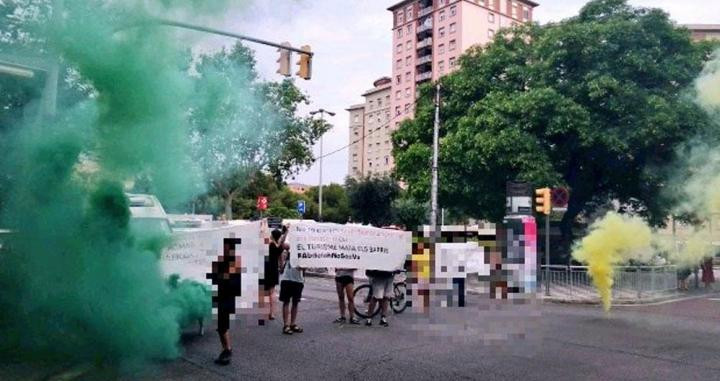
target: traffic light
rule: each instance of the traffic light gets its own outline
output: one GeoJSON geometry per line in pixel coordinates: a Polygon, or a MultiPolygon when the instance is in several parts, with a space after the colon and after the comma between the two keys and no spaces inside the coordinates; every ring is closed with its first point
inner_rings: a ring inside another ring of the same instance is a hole
{"type": "MultiPolygon", "coordinates": [[[[281,49],[277,49],[280,54],[278,61],[279,67],[277,73],[287,77],[291,77],[291,51],[287,49],[281,49]]],[[[281,45],[290,47],[291,45],[287,42],[285,42],[281,45]]]]}
{"type": "Polygon", "coordinates": [[[536,204],[535,208],[536,212],[548,215],[550,214],[552,209],[551,198],[551,189],[546,187],[547,188],[536,189],[535,193],[537,197],[535,198],[536,204]]]}
{"type": "Polygon", "coordinates": [[[309,45],[305,45],[300,48],[308,54],[300,53],[300,58],[298,62],[299,67],[298,71],[296,75],[306,80],[310,80],[312,73],[312,61],[311,48],[309,45]]]}

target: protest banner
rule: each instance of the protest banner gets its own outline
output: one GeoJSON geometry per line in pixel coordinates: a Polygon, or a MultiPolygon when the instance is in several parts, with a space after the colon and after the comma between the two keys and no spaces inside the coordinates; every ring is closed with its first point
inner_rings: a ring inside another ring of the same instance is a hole
{"type": "Polygon", "coordinates": [[[411,233],[407,232],[359,225],[344,225],[329,223],[319,223],[312,221],[299,221],[291,224],[287,240],[291,248],[291,265],[306,268],[350,268],[362,270],[379,270],[390,271],[401,269],[411,249],[411,233]]]}
{"type": "Polygon", "coordinates": [[[182,278],[191,279],[204,284],[211,285],[210,281],[206,279],[206,274],[212,271],[212,262],[218,260],[223,254],[223,239],[228,238],[240,238],[242,242],[235,255],[241,257],[241,266],[243,267],[241,297],[237,298],[238,308],[247,309],[252,308],[258,301],[258,280],[264,270],[264,255],[268,248],[262,242],[261,232],[263,231],[260,220],[254,222],[233,222],[224,226],[202,229],[178,229],[173,231],[173,242],[161,254],[161,269],[165,275],[178,274],[182,278]]]}

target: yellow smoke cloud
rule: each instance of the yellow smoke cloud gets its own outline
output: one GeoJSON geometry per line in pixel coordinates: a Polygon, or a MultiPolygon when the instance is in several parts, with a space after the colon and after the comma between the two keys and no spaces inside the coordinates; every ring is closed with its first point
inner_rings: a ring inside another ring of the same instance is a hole
{"type": "Polygon", "coordinates": [[[636,217],[624,216],[611,212],[591,225],[590,232],[574,249],[572,255],[575,259],[588,265],[591,278],[601,298],[605,311],[609,311],[611,303],[611,293],[614,273],[613,266],[626,262],[630,259],[649,259],[652,254],[651,245],[651,230],[645,221],[636,217]]]}
{"type": "Polygon", "coordinates": [[[706,65],[702,75],[696,80],[696,88],[698,92],[698,102],[704,107],[711,109],[716,108],[720,106],[720,50],[714,54],[714,59],[706,65]]]}

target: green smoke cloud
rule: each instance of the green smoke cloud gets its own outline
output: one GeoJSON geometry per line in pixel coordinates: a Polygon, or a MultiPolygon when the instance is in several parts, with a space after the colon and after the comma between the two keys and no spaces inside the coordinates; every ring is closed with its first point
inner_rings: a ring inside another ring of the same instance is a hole
{"type": "Polygon", "coordinates": [[[152,179],[152,191],[168,204],[178,204],[191,199],[201,178],[189,160],[187,108],[195,94],[186,70],[185,46],[179,46],[168,28],[149,26],[150,10],[164,7],[188,11],[201,4],[197,12],[222,9],[226,2],[201,1],[115,2],[64,0],[64,12],[41,31],[50,50],[78,70],[79,75],[93,87],[91,98],[69,109],[61,109],[52,121],[18,124],[8,136],[9,145],[0,165],[11,180],[7,197],[0,215],[0,227],[13,230],[0,255],[0,357],[126,366],[152,359],[172,358],[179,354],[178,339],[181,326],[206,315],[211,306],[207,287],[193,282],[163,279],[156,257],[163,243],[148,245],[147,237],[134,236],[123,184],[141,174],[152,179]]]}

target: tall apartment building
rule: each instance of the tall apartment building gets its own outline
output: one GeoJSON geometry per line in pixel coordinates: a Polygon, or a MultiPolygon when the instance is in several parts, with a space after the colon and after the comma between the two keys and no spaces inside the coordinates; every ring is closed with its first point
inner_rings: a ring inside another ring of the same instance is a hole
{"type": "Polygon", "coordinates": [[[529,0],[403,0],[387,9],[393,13],[392,41],[393,55],[391,84],[383,84],[379,90],[374,89],[365,93],[366,103],[350,107],[350,143],[352,143],[371,131],[374,126],[367,124],[368,120],[375,121],[365,114],[377,112],[367,100],[373,97],[373,91],[382,92],[383,112],[388,111],[389,117],[382,129],[375,131],[366,140],[350,146],[348,175],[356,178],[370,174],[389,173],[395,167],[391,151],[390,134],[398,128],[401,121],[413,117],[418,84],[428,81],[434,81],[455,70],[458,57],[473,45],[484,45],[491,41],[497,30],[533,20],[533,9],[539,4],[529,0]]]}
{"type": "Polygon", "coordinates": [[[457,58],[469,48],[475,45],[484,45],[491,41],[499,29],[521,23],[532,21],[533,10],[538,4],[529,0],[404,0],[387,9],[393,13],[393,52],[391,108],[394,119],[394,129],[403,119],[413,117],[417,86],[426,81],[434,81],[457,68],[457,58]]]}
{"type": "Polygon", "coordinates": [[[382,77],[374,82],[374,87],[361,95],[366,99],[364,103],[352,106],[347,109],[350,115],[350,143],[356,143],[349,146],[348,175],[357,178],[373,175],[382,175],[389,174],[394,164],[392,157],[392,144],[390,140],[390,95],[391,81],[389,77],[382,77]]]}
{"type": "Polygon", "coordinates": [[[684,26],[691,31],[693,40],[697,41],[708,40],[720,40],[720,24],[690,24],[684,26]]]}

